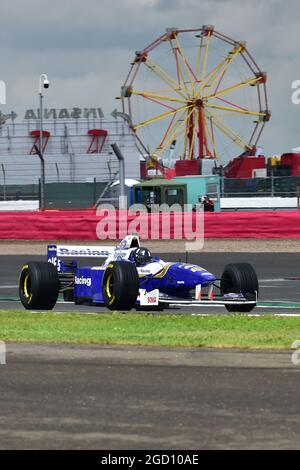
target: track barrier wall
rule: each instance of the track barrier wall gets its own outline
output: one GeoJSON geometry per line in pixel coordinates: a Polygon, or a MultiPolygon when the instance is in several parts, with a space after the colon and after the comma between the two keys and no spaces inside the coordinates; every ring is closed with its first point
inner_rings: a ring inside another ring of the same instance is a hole
{"type": "MultiPolygon", "coordinates": [[[[0,214],[0,239],[15,240],[97,240],[97,226],[104,216],[99,216],[91,210],[83,211],[56,211],[34,212],[4,212],[0,214]]],[[[205,238],[300,238],[300,211],[291,210],[289,211],[259,211],[204,213],[204,230],[205,238]]],[[[141,238],[151,239],[151,221],[157,227],[152,234],[153,239],[163,239],[161,229],[162,219],[167,216],[163,213],[158,214],[144,214],[140,217],[140,221],[148,223],[149,228],[148,232],[143,234],[141,238]]],[[[111,224],[111,229],[106,233],[106,238],[112,240],[121,238],[125,234],[120,232],[120,224],[118,220],[111,224]]],[[[174,227],[183,214],[170,214],[170,239],[174,238],[174,227]]],[[[127,228],[135,218],[133,216],[128,216],[127,228]]],[[[191,215],[195,219],[196,213],[191,215]]]]}

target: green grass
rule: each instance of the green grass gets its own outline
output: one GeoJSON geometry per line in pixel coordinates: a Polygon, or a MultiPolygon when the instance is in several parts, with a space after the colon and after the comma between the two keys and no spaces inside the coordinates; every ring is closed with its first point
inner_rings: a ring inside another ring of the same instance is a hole
{"type": "Polygon", "coordinates": [[[135,345],[173,347],[256,348],[273,349],[290,348],[293,341],[300,339],[300,317],[276,317],[269,315],[258,317],[249,317],[241,315],[215,316],[187,316],[160,314],[112,313],[92,315],[83,314],[53,313],[41,313],[21,311],[0,311],[0,340],[16,342],[31,342],[93,344],[135,345]]]}

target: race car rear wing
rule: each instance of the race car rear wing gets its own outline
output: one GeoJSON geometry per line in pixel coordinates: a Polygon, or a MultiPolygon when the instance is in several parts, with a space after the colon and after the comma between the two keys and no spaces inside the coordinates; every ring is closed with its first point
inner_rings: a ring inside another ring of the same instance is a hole
{"type": "Polygon", "coordinates": [[[58,271],[61,271],[62,266],[63,262],[61,262],[61,258],[74,258],[74,264],[76,259],[77,258],[106,258],[114,252],[119,249],[124,250],[140,246],[139,238],[137,234],[127,235],[117,246],[102,246],[96,245],[92,246],[76,245],[48,245],[47,256],[47,260],[55,266],[56,266],[58,271]]]}
{"type": "Polygon", "coordinates": [[[138,235],[132,234],[127,236],[116,246],[102,246],[94,245],[96,246],[66,245],[48,245],[48,258],[55,256],[59,258],[65,257],[97,257],[106,258],[111,254],[117,249],[127,249],[141,246],[138,235]]]}
{"type": "Polygon", "coordinates": [[[53,264],[56,268],[58,272],[72,272],[72,268],[74,269],[77,265],[76,259],[81,258],[106,258],[115,251],[115,247],[111,246],[97,246],[63,245],[48,245],[47,256],[47,261],[53,264]],[[62,261],[66,258],[73,258],[72,262],[62,261]]]}

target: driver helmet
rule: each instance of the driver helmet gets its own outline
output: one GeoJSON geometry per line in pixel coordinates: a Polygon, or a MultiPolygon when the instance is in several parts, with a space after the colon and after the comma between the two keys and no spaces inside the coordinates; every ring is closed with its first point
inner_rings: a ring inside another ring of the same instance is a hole
{"type": "Polygon", "coordinates": [[[135,262],[137,266],[142,266],[152,262],[152,257],[151,253],[149,249],[142,247],[140,247],[133,250],[130,255],[130,259],[135,262]]]}

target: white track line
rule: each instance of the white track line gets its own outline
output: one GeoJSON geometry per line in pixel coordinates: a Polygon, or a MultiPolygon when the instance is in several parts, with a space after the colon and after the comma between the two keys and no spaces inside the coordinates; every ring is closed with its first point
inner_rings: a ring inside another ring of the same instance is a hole
{"type": "Polygon", "coordinates": [[[0,289],[13,288],[17,288],[20,286],[16,285],[2,285],[1,284],[0,289]]]}
{"type": "MultiPolygon", "coordinates": [[[[289,314],[287,313],[284,313],[280,314],[271,314],[271,316],[282,317],[300,317],[300,312],[299,314],[293,313],[289,314]]],[[[250,317],[263,317],[266,315],[262,314],[254,314],[236,313],[239,315],[250,317]]],[[[191,316],[196,316],[211,317],[211,314],[203,313],[192,313],[191,316]]],[[[223,316],[229,316],[232,314],[228,313],[224,313],[223,316]]]]}

